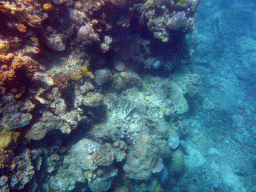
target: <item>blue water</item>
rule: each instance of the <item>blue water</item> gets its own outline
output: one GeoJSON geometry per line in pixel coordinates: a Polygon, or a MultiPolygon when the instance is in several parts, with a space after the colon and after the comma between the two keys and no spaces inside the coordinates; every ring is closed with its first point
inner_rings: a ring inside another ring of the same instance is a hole
{"type": "Polygon", "coordinates": [[[188,170],[179,183],[179,192],[186,183],[191,183],[191,192],[196,187],[195,191],[256,191],[256,112],[255,108],[256,102],[256,76],[256,29],[255,21],[256,19],[255,11],[256,5],[256,1],[201,1],[196,16],[196,29],[188,38],[191,43],[191,47],[195,50],[195,59],[191,67],[195,73],[199,74],[203,81],[203,89],[200,95],[203,99],[193,104],[195,112],[191,119],[196,118],[197,124],[192,128],[197,131],[198,137],[202,136],[202,140],[197,148],[202,152],[207,161],[203,166],[198,169],[188,170]],[[208,107],[212,104],[214,108],[208,107]]]}

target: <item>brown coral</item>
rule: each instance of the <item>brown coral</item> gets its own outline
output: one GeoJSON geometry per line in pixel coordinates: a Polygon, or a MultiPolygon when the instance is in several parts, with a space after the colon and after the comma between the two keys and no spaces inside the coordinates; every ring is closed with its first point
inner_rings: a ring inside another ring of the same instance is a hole
{"type": "Polygon", "coordinates": [[[0,86],[8,88],[14,88],[12,87],[20,88],[26,85],[33,76],[34,72],[39,68],[39,63],[31,58],[27,56],[14,56],[13,54],[9,54],[6,56],[1,56],[0,59],[0,67],[1,65],[0,74],[0,86]]]}
{"type": "Polygon", "coordinates": [[[13,152],[12,150],[8,150],[0,149],[0,169],[2,169],[11,165],[11,161],[14,156],[13,152]]]}
{"type": "Polygon", "coordinates": [[[62,72],[58,72],[60,73],[56,73],[52,75],[52,77],[54,85],[58,87],[60,91],[63,91],[70,87],[70,84],[71,80],[70,76],[62,72]]]}
{"type": "Polygon", "coordinates": [[[114,159],[114,153],[112,148],[110,144],[108,143],[101,145],[97,147],[95,153],[93,155],[93,159],[94,163],[100,166],[107,166],[111,165],[114,159]]]}

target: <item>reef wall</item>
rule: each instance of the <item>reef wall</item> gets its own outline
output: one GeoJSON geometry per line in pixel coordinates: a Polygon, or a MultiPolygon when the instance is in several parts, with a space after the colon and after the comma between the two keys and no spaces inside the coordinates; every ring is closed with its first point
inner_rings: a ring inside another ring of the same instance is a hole
{"type": "Polygon", "coordinates": [[[196,96],[202,84],[200,76],[183,67],[189,63],[194,51],[186,43],[186,35],[194,30],[194,15],[196,11],[198,0],[50,0],[14,0],[0,2],[0,127],[0,191],[20,190],[27,191],[83,191],[87,189],[97,192],[110,190],[121,191],[133,191],[138,188],[150,191],[161,191],[162,184],[168,182],[175,186],[175,175],[183,173],[184,167],[184,153],[186,153],[186,143],[182,138],[186,133],[188,126],[183,118],[189,109],[188,100],[196,96]]]}

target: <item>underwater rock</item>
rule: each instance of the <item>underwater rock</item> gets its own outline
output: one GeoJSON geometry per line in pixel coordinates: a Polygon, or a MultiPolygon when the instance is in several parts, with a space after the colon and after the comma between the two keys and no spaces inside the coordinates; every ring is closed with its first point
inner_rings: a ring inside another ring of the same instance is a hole
{"type": "Polygon", "coordinates": [[[97,167],[97,165],[93,162],[93,158],[92,156],[96,149],[100,144],[97,143],[88,139],[82,139],[74,145],[72,147],[69,153],[69,155],[64,158],[64,162],[62,163],[66,164],[71,165],[69,164],[74,164],[79,168],[85,171],[89,171],[88,170],[92,171],[96,169],[97,167]]]}
{"type": "Polygon", "coordinates": [[[34,168],[32,165],[31,159],[30,156],[30,150],[26,148],[19,156],[16,156],[14,160],[16,167],[17,172],[14,173],[10,178],[10,186],[12,189],[16,189],[20,190],[24,188],[26,184],[30,182],[32,179],[34,175],[34,168]]]}
{"type": "Polygon", "coordinates": [[[158,173],[162,171],[164,167],[163,161],[160,157],[158,161],[156,161],[156,163],[153,169],[152,168],[152,173],[158,173]]]}
{"type": "Polygon", "coordinates": [[[142,180],[146,180],[150,178],[153,169],[157,159],[157,156],[153,153],[151,145],[151,143],[153,139],[148,135],[144,134],[145,135],[137,135],[135,138],[136,142],[135,144],[129,152],[127,156],[127,159],[123,169],[126,173],[127,177],[131,179],[142,180]]]}
{"type": "Polygon", "coordinates": [[[93,42],[97,42],[101,39],[99,39],[99,35],[98,34],[94,32],[94,30],[92,26],[92,24],[87,24],[81,27],[80,28],[77,33],[77,39],[80,43],[81,41],[83,45],[89,45],[95,43],[93,42]]]}
{"type": "Polygon", "coordinates": [[[74,165],[75,164],[73,164],[68,167],[68,168],[64,166],[59,167],[57,173],[51,176],[50,177],[48,181],[49,188],[51,189],[46,190],[45,188],[44,191],[54,191],[65,192],[74,190],[76,186],[76,183],[83,183],[85,180],[86,179],[82,170],[74,165]]]}
{"type": "Polygon", "coordinates": [[[18,112],[18,113],[7,115],[2,118],[0,122],[1,125],[9,130],[15,129],[27,126],[31,121],[32,119],[32,115],[29,113],[22,113],[18,112]]]}
{"type": "Polygon", "coordinates": [[[125,69],[125,63],[123,61],[119,60],[114,60],[113,65],[116,71],[117,70],[119,72],[123,72],[125,69]]]}
{"type": "Polygon", "coordinates": [[[179,145],[179,138],[178,134],[176,130],[171,129],[169,132],[168,142],[168,146],[172,149],[176,149],[179,145]]]}
{"type": "Polygon", "coordinates": [[[190,97],[192,97],[197,94],[200,90],[202,84],[201,77],[197,74],[191,74],[189,77],[189,79],[186,86],[187,86],[187,90],[190,97]]]}
{"type": "Polygon", "coordinates": [[[47,46],[55,51],[64,51],[66,47],[62,37],[61,38],[61,34],[51,34],[50,36],[46,36],[46,44],[47,46]]]}
{"type": "Polygon", "coordinates": [[[100,192],[107,191],[111,186],[112,179],[106,179],[98,178],[94,180],[89,180],[88,183],[89,187],[92,192],[100,192]]]}
{"type": "Polygon", "coordinates": [[[87,93],[84,99],[84,105],[91,107],[98,107],[102,105],[103,105],[104,99],[104,95],[103,95],[99,93],[94,92],[90,92],[88,93],[87,93]]]}
{"type": "Polygon", "coordinates": [[[176,149],[178,150],[173,151],[171,159],[171,161],[168,168],[169,168],[169,170],[173,173],[181,173],[184,169],[185,164],[185,160],[183,152],[180,149],[176,149]]]}
{"type": "Polygon", "coordinates": [[[117,73],[113,75],[113,80],[112,85],[113,89],[117,91],[118,92],[124,91],[131,88],[136,87],[140,89],[142,88],[142,81],[140,77],[135,73],[131,72],[120,72],[122,73],[117,73]]]}
{"type": "Polygon", "coordinates": [[[55,116],[51,113],[47,111],[48,112],[44,112],[42,117],[40,118],[39,122],[36,123],[32,125],[32,126],[26,134],[25,137],[29,139],[38,140],[44,138],[47,132],[52,130],[55,129],[60,129],[62,125],[62,121],[60,117],[56,116],[55,116]]]}
{"type": "Polygon", "coordinates": [[[179,115],[183,114],[189,110],[189,107],[187,101],[184,96],[184,92],[183,91],[178,84],[174,82],[170,82],[169,85],[169,89],[170,89],[169,93],[169,97],[173,104],[171,107],[167,108],[164,115],[166,119],[172,119],[178,115],[179,115]]]}
{"type": "Polygon", "coordinates": [[[112,74],[110,70],[106,69],[100,69],[96,71],[95,70],[94,76],[95,74],[94,79],[95,82],[97,83],[95,84],[102,85],[112,80],[112,74]]]}

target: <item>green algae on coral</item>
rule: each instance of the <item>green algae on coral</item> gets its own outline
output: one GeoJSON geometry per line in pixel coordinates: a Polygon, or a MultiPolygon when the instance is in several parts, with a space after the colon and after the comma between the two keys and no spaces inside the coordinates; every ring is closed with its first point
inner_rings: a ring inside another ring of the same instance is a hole
{"type": "Polygon", "coordinates": [[[175,3],[175,7],[179,5],[181,3],[188,3],[188,1],[186,0],[179,0],[179,1],[175,3]]]}

